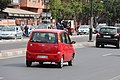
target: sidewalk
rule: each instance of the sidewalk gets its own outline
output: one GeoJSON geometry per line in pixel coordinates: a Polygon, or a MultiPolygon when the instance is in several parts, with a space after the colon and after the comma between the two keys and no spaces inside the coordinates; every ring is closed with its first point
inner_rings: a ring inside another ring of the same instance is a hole
{"type": "Polygon", "coordinates": [[[4,43],[3,42],[5,43],[10,42],[17,42],[24,41],[28,41],[29,40],[29,36],[28,38],[26,37],[22,39],[12,39],[4,40],[0,40],[0,43],[4,43]]]}

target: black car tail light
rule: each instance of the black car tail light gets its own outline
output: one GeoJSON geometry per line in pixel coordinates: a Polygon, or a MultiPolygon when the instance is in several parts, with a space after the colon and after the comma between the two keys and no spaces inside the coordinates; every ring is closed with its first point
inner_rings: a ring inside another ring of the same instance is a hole
{"type": "Polygon", "coordinates": [[[119,38],[119,34],[115,34],[114,37],[119,38]]]}
{"type": "Polygon", "coordinates": [[[97,33],[97,37],[101,37],[100,33],[97,33]]]}

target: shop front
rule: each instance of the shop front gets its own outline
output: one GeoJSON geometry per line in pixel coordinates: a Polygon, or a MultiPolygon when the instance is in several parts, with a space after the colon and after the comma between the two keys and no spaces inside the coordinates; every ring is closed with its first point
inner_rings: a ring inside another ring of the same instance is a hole
{"type": "MultiPolygon", "coordinates": [[[[39,20],[40,14],[41,13],[37,13],[24,10],[20,9],[12,8],[6,8],[3,12],[7,13],[8,15],[5,16],[5,17],[8,21],[9,19],[14,21],[15,23],[15,25],[21,25],[19,26],[28,25],[37,25],[37,23],[40,19],[39,20]]],[[[8,24],[7,22],[6,24],[8,24]]]]}

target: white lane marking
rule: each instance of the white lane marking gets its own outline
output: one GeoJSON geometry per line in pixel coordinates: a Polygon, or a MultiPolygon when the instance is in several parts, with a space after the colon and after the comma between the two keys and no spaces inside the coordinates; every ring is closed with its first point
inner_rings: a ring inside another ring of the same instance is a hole
{"type": "Polygon", "coordinates": [[[103,56],[108,56],[113,54],[114,53],[111,53],[102,55],[103,56]]]}
{"type": "Polygon", "coordinates": [[[120,80],[120,75],[117,75],[119,76],[114,77],[111,79],[108,80],[120,80]]]}
{"type": "Polygon", "coordinates": [[[5,77],[0,77],[0,80],[3,80],[4,78],[5,77]]]}

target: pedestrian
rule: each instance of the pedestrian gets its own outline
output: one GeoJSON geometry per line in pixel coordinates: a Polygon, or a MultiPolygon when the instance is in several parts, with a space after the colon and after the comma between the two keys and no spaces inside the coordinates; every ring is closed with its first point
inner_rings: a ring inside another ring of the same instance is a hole
{"type": "Polygon", "coordinates": [[[27,24],[24,28],[25,32],[25,36],[28,37],[28,28],[27,24]]]}
{"type": "Polygon", "coordinates": [[[57,22],[56,28],[59,29],[61,29],[61,26],[59,22],[57,22]]]}

